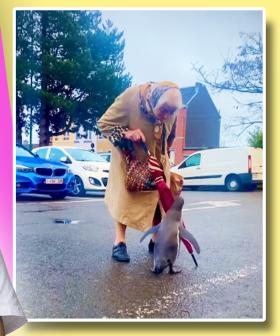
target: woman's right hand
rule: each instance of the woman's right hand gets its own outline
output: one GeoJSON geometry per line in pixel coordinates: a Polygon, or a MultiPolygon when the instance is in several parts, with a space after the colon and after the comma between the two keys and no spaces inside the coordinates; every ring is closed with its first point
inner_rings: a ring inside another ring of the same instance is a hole
{"type": "Polygon", "coordinates": [[[139,142],[141,141],[145,142],[146,141],[145,137],[143,133],[140,129],[136,129],[138,130],[130,130],[125,133],[124,137],[127,139],[129,139],[135,142],[139,142]]]}

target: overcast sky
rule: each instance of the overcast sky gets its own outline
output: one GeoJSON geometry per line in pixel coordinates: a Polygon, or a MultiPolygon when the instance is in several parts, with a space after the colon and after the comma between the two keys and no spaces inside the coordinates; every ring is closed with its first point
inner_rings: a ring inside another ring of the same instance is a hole
{"type": "MultiPolygon", "coordinates": [[[[125,66],[133,77],[133,84],[140,84],[150,81],[170,80],[175,82],[181,87],[194,86],[198,76],[195,71],[191,71],[193,62],[205,66],[205,70],[211,71],[217,69],[221,69],[223,62],[222,56],[227,56],[228,52],[236,55],[236,48],[241,45],[240,32],[262,32],[263,28],[262,19],[262,11],[258,10],[243,11],[233,10],[156,10],[152,11],[143,10],[127,11],[121,10],[115,11],[108,10],[102,11],[104,20],[110,19],[119,30],[123,31],[126,43],[124,55],[125,66]]],[[[213,100],[222,117],[222,126],[230,121],[233,114],[237,112],[233,107],[235,103],[230,93],[222,93],[218,95],[211,94],[213,100]]],[[[249,101],[257,97],[249,95],[233,95],[243,101],[249,101]]],[[[225,144],[229,145],[238,144],[232,138],[224,138],[225,144]]],[[[246,142],[246,133],[241,139],[246,142]]]]}
{"type": "MultiPolygon", "coordinates": [[[[221,68],[223,64],[222,56],[227,56],[229,49],[232,54],[236,54],[236,48],[242,43],[238,32],[262,32],[262,11],[258,10],[243,11],[233,10],[157,10],[106,10],[102,12],[104,20],[110,19],[119,30],[124,31],[125,45],[124,60],[126,68],[133,77],[133,84],[142,84],[148,81],[155,81],[168,80],[173,81],[181,87],[194,86],[197,79],[197,73],[191,70],[193,62],[205,66],[205,70],[210,71],[221,68]]],[[[218,95],[211,94],[213,100],[222,117],[222,127],[229,122],[236,111],[233,107],[234,101],[230,93],[222,93],[218,95]]],[[[222,135],[223,145],[241,144],[241,142],[222,135]]],[[[257,98],[247,95],[233,96],[244,101],[249,101],[257,98]]],[[[241,140],[246,143],[247,134],[244,134],[241,140]]]]}

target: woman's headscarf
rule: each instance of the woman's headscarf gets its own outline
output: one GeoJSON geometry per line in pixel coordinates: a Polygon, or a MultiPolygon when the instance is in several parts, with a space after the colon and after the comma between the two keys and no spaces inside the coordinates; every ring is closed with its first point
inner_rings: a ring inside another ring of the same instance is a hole
{"type": "Polygon", "coordinates": [[[177,84],[174,83],[169,81],[161,81],[163,82],[154,83],[150,82],[145,84],[141,86],[140,93],[140,107],[143,112],[149,115],[152,119],[156,119],[156,118],[153,112],[154,109],[157,105],[162,95],[168,90],[172,88],[174,88],[180,90],[180,89],[177,84]]]}
{"type": "MultiPolygon", "coordinates": [[[[162,151],[165,155],[165,124],[161,120],[157,119],[154,113],[154,108],[156,108],[162,96],[167,90],[176,88],[174,89],[180,90],[179,86],[173,82],[167,81],[163,81],[156,83],[150,82],[145,84],[141,86],[139,94],[140,106],[143,113],[147,114],[155,125],[154,132],[155,132],[155,136],[158,140],[162,137],[162,151]]],[[[176,104],[178,108],[182,105],[182,100],[181,95],[176,94],[176,104]]]]}

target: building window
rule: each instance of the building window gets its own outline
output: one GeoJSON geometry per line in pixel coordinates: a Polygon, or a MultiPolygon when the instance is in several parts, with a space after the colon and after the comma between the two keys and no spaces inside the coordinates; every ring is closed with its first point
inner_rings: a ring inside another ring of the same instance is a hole
{"type": "Polygon", "coordinates": [[[69,132],[66,132],[64,135],[64,141],[69,141],[69,132]]]}
{"type": "Polygon", "coordinates": [[[92,138],[92,133],[91,135],[92,132],[91,131],[87,131],[87,135],[86,139],[91,140],[92,138]]]}

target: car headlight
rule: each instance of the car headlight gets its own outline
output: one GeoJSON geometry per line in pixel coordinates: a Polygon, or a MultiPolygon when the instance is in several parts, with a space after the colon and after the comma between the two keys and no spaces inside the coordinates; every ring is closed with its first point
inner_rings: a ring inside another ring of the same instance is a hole
{"type": "Polygon", "coordinates": [[[86,170],[94,172],[98,172],[99,168],[97,166],[85,164],[86,165],[82,165],[82,167],[86,170]]]}
{"type": "Polygon", "coordinates": [[[16,165],[16,171],[19,172],[26,173],[30,173],[35,172],[34,169],[35,168],[32,168],[20,165],[16,165]]]}

